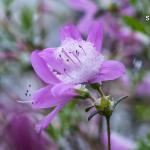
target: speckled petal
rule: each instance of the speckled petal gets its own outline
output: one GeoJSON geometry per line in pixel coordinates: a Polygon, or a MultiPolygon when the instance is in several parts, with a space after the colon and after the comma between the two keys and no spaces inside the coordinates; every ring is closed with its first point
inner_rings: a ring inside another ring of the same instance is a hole
{"type": "Polygon", "coordinates": [[[59,81],[56,77],[49,69],[45,62],[39,55],[39,51],[34,51],[33,53],[32,51],[31,58],[31,63],[35,71],[40,78],[46,83],[55,84],[55,83],[59,83],[59,81]]]}
{"type": "Polygon", "coordinates": [[[61,60],[56,59],[56,57],[54,53],[55,53],[56,49],[54,48],[48,48],[46,49],[45,49],[39,53],[39,55],[42,59],[43,58],[44,61],[56,71],[60,72],[58,73],[63,73],[64,72],[64,68],[67,69],[68,69],[68,66],[61,60]]]}

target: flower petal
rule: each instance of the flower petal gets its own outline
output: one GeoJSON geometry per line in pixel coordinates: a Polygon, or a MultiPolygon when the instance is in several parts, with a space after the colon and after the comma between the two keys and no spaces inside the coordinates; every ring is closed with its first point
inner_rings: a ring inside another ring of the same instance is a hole
{"type": "Polygon", "coordinates": [[[97,51],[101,51],[102,46],[103,34],[103,26],[101,22],[99,21],[94,21],[94,22],[91,27],[88,35],[87,41],[89,41],[95,45],[93,46],[95,46],[97,51]]]}
{"type": "Polygon", "coordinates": [[[51,89],[52,87],[50,86],[48,86],[39,90],[34,93],[32,99],[33,99],[33,103],[32,103],[34,108],[47,108],[55,106],[59,104],[60,103],[62,103],[62,99],[57,98],[52,95],[51,93],[51,89]]]}
{"type": "Polygon", "coordinates": [[[118,78],[124,74],[125,72],[125,67],[121,62],[117,61],[110,60],[108,61],[104,61],[102,65],[101,66],[100,71],[96,78],[96,80],[94,80],[94,82],[98,82],[110,80],[114,80],[118,78]]]}
{"type": "Polygon", "coordinates": [[[55,107],[53,111],[48,114],[44,119],[43,118],[37,126],[36,124],[36,128],[37,132],[40,132],[50,124],[53,119],[57,114],[66,104],[67,103],[62,103],[64,104],[61,104],[55,107]]]}
{"type": "Polygon", "coordinates": [[[67,69],[68,69],[68,67],[62,60],[56,59],[56,57],[54,53],[55,52],[55,48],[49,48],[45,49],[39,53],[39,56],[43,58],[45,62],[49,65],[55,70],[61,73],[62,75],[64,71],[64,68],[67,69]]]}
{"type": "Polygon", "coordinates": [[[44,82],[52,84],[58,83],[59,81],[49,69],[45,62],[44,61],[39,55],[39,51],[34,51],[33,53],[32,51],[31,58],[31,63],[34,69],[37,74],[44,82]]]}
{"type": "Polygon", "coordinates": [[[67,24],[69,25],[65,25],[65,26],[61,28],[60,32],[61,36],[61,40],[62,42],[67,38],[71,38],[75,40],[82,40],[82,38],[80,34],[75,26],[71,24],[67,24]]]}
{"type": "Polygon", "coordinates": [[[56,97],[65,97],[63,96],[68,97],[73,97],[77,95],[75,92],[75,85],[73,84],[69,84],[59,83],[61,84],[57,84],[54,86],[53,87],[51,90],[52,95],[54,95],[56,97]]]}

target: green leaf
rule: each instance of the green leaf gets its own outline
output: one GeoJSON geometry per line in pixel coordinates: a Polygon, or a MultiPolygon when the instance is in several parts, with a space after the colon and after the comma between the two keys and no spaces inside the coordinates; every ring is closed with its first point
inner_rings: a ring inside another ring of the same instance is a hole
{"type": "Polygon", "coordinates": [[[137,1],[138,0],[130,0],[131,4],[136,5],[137,1]]]}
{"type": "Polygon", "coordinates": [[[9,8],[13,1],[14,0],[2,0],[2,2],[5,8],[9,8]]]}
{"type": "Polygon", "coordinates": [[[135,150],[150,150],[150,133],[148,134],[146,139],[143,139],[139,140],[137,149],[135,150]]]}
{"type": "Polygon", "coordinates": [[[149,116],[150,112],[149,105],[143,104],[144,103],[139,103],[137,104],[136,104],[135,108],[136,116],[138,120],[145,120],[149,121],[150,120],[149,116]]]}
{"type": "Polygon", "coordinates": [[[144,25],[142,24],[144,23],[142,23],[135,18],[128,16],[124,16],[123,19],[124,23],[132,28],[133,30],[141,32],[146,33],[146,30],[144,25]]]}
{"type": "Polygon", "coordinates": [[[59,139],[60,134],[58,129],[56,129],[50,124],[48,127],[47,129],[46,127],[46,131],[50,136],[51,137],[56,141],[59,139]]]}
{"type": "Polygon", "coordinates": [[[22,9],[20,16],[21,24],[23,29],[27,31],[28,31],[32,28],[33,24],[33,12],[32,8],[31,8],[28,6],[24,6],[22,9]]]}

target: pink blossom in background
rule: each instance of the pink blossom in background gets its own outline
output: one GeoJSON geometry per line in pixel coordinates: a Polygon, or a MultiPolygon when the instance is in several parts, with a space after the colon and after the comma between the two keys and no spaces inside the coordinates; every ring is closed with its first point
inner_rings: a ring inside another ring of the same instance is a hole
{"type": "Polygon", "coordinates": [[[128,89],[129,90],[131,86],[131,82],[128,74],[127,73],[120,78],[121,82],[125,88],[126,89],[128,89]]]}
{"type": "Polygon", "coordinates": [[[73,9],[78,11],[82,11],[84,14],[80,20],[79,21],[77,26],[80,32],[82,33],[86,33],[88,32],[90,27],[91,27],[92,23],[94,20],[94,16],[96,12],[98,9],[97,5],[93,2],[90,0],[68,0],[68,2],[71,8],[73,8],[73,9]]]}
{"type": "MultiPolygon", "coordinates": [[[[97,4],[91,0],[68,0],[68,2],[71,8],[72,8],[77,11],[82,11],[84,14],[80,19],[77,26],[80,32],[84,33],[85,35],[90,29],[91,25],[93,21],[101,19],[100,17],[103,17],[103,15],[97,18],[95,18],[95,15],[99,10],[100,9],[102,10],[102,8],[100,8],[99,9],[97,4]]],[[[129,1],[128,1],[124,0],[126,1],[121,1],[120,0],[119,5],[118,4],[118,1],[116,1],[116,3],[118,6],[119,7],[119,11],[121,15],[134,16],[135,12],[134,8],[130,5],[129,1]]],[[[101,3],[100,4],[104,2],[106,2],[106,0],[101,0],[101,3]]],[[[107,14],[109,14],[113,17],[110,13],[107,12],[107,14]]],[[[112,2],[113,1],[110,1],[110,5],[112,2]]],[[[115,19],[115,23],[117,23],[116,21],[115,19]]],[[[111,24],[111,21],[110,22],[111,24]]]]}
{"type": "Polygon", "coordinates": [[[11,119],[6,126],[5,131],[5,133],[7,133],[5,138],[8,142],[7,144],[11,145],[13,146],[12,150],[35,150],[39,149],[44,150],[48,150],[50,148],[54,149],[52,150],[57,150],[56,146],[52,142],[48,137],[42,135],[37,134],[35,130],[34,129],[33,131],[34,127],[31,122],[26,116],[22,115],[15,115],[14,117],[13,115],[11,119]]]}
{"type": "Polygon", "coordinates": [[[118,2],[118,0],[114,1],[114,3],[118,6],[120,14],[126,16],[134,16],[135,14],[135,10],[133,6],[131,5],[129,0],[123,0],[118,2]]]}
{"type": "MultiPolygon", "coordinates": [[[[110,38],[115,41],[117,39],[118,49],[124,49],[122,50],[123,52],[119,55],[128,56],[141,52],[141,44],[144,43],[143,38],[139,39],[136,33],[134,32],[129,28],[123,26],[110,12],[105,13],[99,17],[95,18],[95,14],[99,11],[98,5],[91,0],[76,0],[78,1],[72,0],[68,0],[70,7],[77,11],[81,11],[85,13],[84,14],[79,20],[77,26],[80,32],[84,34],[87,34],[90,29],[92,22],[96,20],[101,20],[99,21],[103,22],[105,32],[109,40],[110,40],[110,38]],[[119,46],[121,45],[122,47],[119,46]]],[[[118,7],[119,11],[121,15],[134,16],[135,12],[134,8],[131,6],[128,0],[123,0],[125,1],[113,1],[118,7]]],[[[105,2],[109,4],[107,5],[112,5],[112,1],[108,1],[108,2],[101,0],[101,2],[100,4],[105,2]]],[[[101,10],[103,9],[101,8],[100,8],[101,10]]]]}
{"type": "Polygon", "coordinates": [[[1,51],[3,52],[0,52],[0,57],[1,61],[3,59],[16,59],[17,56],[15,52],[7,51],[9,52],[5,51],[1,51]]]}
{"type": "Polygon", "coordinates": [[[136,89],[136,94],[139,96],[143,96],[150,97],[150,74],[146,74],[143,80],[142,82],[141,80],[140,84],[139,82],[136,89]]]}
{"type": "Polygon", "coordinates": [[[122,7],[120,11],[122,15],[127,16],[134,16],[135,15],[135,11],[133,7],[130,5],[127,6],[123,8],[122,7]]]}
{"type": "MultiPolygon", "coordinates": [[[[111,134],[111,149],[114,150],[134,150],[136,147],[135,141],[134,143],[131,139],[123,137],[123,136],[117,133],[113,132],[111,134]]],[[[103,141],[106,148],[105,149],[107,150],[107,134],[105,133],[102,138],[103,141]]]]}
{"type": "Polygon", "coordinates": [[[44,1],[39,1],[38,6],[38,10],[43,13],[50,13],[51,11],[51,7],[49,3],[47,2],[49,1],[42,0],[44,1]]]}
{"type": "Polygon", "coordinates": [[[95,13],[97,9],[97,5],[91,0],[68,0],[68,2],[72,7],[73,8],[77,10],[83,11],[87,13],[95,13]]]}
{"type": "MultiPolygon", "coordinates": [[[[49,150],[51,147],[53,150],[57,150],[57,147],[53,142],[49,136],[45,133],[39,135],[34,128],[35,122],[35,115],[31,110],[30,108],[21,106],[22,105],[17,103],[19,102],[12,102],[8,104],[10,104],[10,106],[5,106],[5,104],[1,104],[0,102],[0,123],[1,121],[0,128],[0,147],[3,147],[3,149],[20,150],[38,150],[36,149],[45,150],[49,150]]],[[[9,102],[10,102],[10,101],[6,101],[9,102]]]]}
{"type": "Polygon", "coordinates": [[[125,67],[121,62],[113,60],[105,60],[105,59],[101,52],[102,50],[103,28],[102,23],[98,22],[94,22],[88,35],[87,40],[83,40],[80,34],[74,25],[67,25],[61,28],[61,45],[56,48],[48,48],[41,51],[34,51],[31,55],[31,62],[34,69],[37,74],[44,82],[48,84],[48,86],[37,91],[33,96],[33,106],[37,108],[48,108],[56,106],[54,110],[45,118],[41,122],[38,126],[38,130],[40,130],[48,126],[48,125],[52,120],[57,113],[59,111],[76,95],[75,90],[77,86],[81,84],[100,83],[103,81],[114,80],[121,76],[125,73],[125,67]]]}

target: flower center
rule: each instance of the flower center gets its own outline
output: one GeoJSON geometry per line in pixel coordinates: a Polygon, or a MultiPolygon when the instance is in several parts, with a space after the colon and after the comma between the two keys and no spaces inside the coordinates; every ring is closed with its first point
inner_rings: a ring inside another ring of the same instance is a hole
{"type": "Polygon", "coordinates": [[[94,75],[98,73],[100,66],[104,59],[104,57],[95,50],[94,46],[91,42],[85,41],[77,41],[70,38],[67,38],[62,44],[62,46],[58,47],[56,51],[55,50],[55,55],[57,59],[62,61],[64,65],[64,66],[68,66],[66,67],[64,67],[64,71],[62,74],[57,77],[64,82],[69,83],[75,83],[88,82],[94,75]]]}

